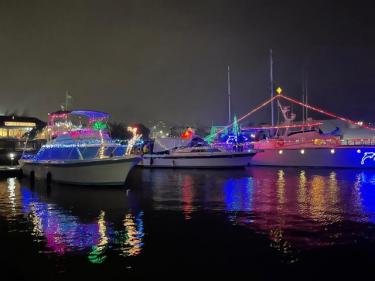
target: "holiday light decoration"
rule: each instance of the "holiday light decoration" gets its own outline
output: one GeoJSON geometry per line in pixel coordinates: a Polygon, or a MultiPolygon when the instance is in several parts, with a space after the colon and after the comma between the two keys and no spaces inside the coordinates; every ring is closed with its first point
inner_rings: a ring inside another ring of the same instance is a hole
{"type": "Polygon", "coordinates": [[[316,122],[312,123],[297,124],[291,125],[281,125],[271,126],[253,127],[246,127],[242,129],[244,130],[256,130],[275,129],[281,129],[298,128],[311,127],[315,127],[319,126],[323,124],[322,122],[316,122]]]}
{"type": "MultiPolygon", "coordinates": [[[[282,89],[278,87],[277,95],[274,96],[261,104],[238,119],[237,122],[240,122],[254,113],[263,108],[269,104],[275,99],[282,98],[293,103],[330,117],[337,119],[353,125],[356,125],[363,128],[375,131],[375,128],[367,125],[362,122],[364,121],[355,121],[335,114],[318,108],[305,103],[301,102],[283,94],[282,93],[282,89]]],[[[283,128],[290,128],[316,126],[320,124],[310,124],[308,123],[304,125],[285,125],[268,127],[248,128],[243,129],[250,129],[283,128]]],[[[225,130],[223,128],[212,133],[204,139],[208,140],[215,139],[216,135],[220,134],[225,130]]],[[[231,128],[235,124],[233,123],[225,127],[225,129],[231,128]]]]}
{"type": "Polygon", "coordinates": [[[95,121],[94,123],[93,121],[92,128],[97,131],[105,130],[107,128],[107,124],[101,121],[95,121]]]}
{"type": "Polygon", "coordinates": [[[206,141],[210,144],[214,141],[216,135],[217,129],[217,127],[213,126],[212,126],[210,130],[210,134],[206,137],[203,139],[206,141]]]}
{"type": "Polygon", "coordinates": [[[189,127],[189,128],[185,130],[186,131],[182,133],[181,138],[184,139],[191,139],[195,133],[192,129],[192,128],[189,127]]]}
{"type": "Polygon", "coordinates": [[[303,103],[288,96],[282,95],[284,94],[280,94],[276,96],[278,98],[282,98],[291,102],[299,105],[306,108],[310,109],[314,111],[333,118],[338,119],[345,122],[350,124],[355,125],[371,130],[375,130],[375,128],[364,124],[363,121],[354,121],[350,119],[340,116],[337,115],[333,113],[320,109],[305,103],[303,103]]]}
{"type": "Polygon", "coordinates": [[[374,162],[375,160],[375,152],[365,152],[363,155],[363,156],[361,160],[361,165],[364,165],[366,160],[369,159],[373,159],[374,162]]]}
{"type": "Polygon", "coordinates": [[[137,141],[138,142],[141,139],[142,135],[143,134],[137,134],[138,127],[130,127],[130,126],[126,129],[133,134],[132,138],[128,141],[128,143],[125,154],[127,155],[131,154],[132,149],[135,145],[137,141]]]}
{"type": "Polygon", "coordinates": [[[240,129],[238,123],[236,115],[235,114],[234,118],[232,130],[233,135],[237,137],[238,137],[240,133],[240,129]]]}
{"type": "MultiPolygon", "coordinates": [[[[261,104],[238,119],[237,122],[240,122],[251,115],[267,105],[277,98],[279,97],[277,96],[273,96],[273,97],[261,104]]],[[[226,129],[230,128],[234,125],[232,124],[234,123],[230,124],[224,128],[217,131],[215,135],[217,135],[221,133],[226,129]]]]}

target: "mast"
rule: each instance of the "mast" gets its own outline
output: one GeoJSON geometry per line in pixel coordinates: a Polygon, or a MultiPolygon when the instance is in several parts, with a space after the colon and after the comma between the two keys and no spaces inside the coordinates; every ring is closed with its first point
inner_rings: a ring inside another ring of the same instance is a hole
{"type": "MultiPolygon", "coordinates": [[[[305,78],[305,84],[304,82],[305,88],[305,98],[304,100],[305,104],[308,104],[308,73],[306,73],[305,78]]],[[[308,118],[308,107],[305,107],[306,110],[305,115],[306,121],[308,118]]]]}
{"type": "Polygon", "coordinates": [[[231,93],[230,76],[230,67],[228,64],[227,81],[227,85],[228,101],[228,124],[231,124],[231,93]]]}
{"type": "MultiPolygon", "coordinates": [[[[273,58],[272,49],[270,49],[270,82],[271,100],[274,96],[274,89],[273,72],[273,58]]],[[[274,102],[272,99],[271,104],[271,123],[273,127],[274,125],[274,102]]]]}
{"type": "MultiPolygon", "coordinates": [[[[302,74],[302,103],[305,103],[305,72],[303,69],[302,74]]],[[[302,107],[302,122],[305,123],[305,109],[306,108],[302,107]]]]}

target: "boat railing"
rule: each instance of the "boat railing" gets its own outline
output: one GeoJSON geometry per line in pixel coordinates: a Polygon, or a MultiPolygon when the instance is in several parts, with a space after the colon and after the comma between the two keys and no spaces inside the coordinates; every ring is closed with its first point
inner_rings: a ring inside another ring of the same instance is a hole
{"type": "Polygon", "coordinates": [[[271,139],[262,141],[264,145],[269,146],[276,148],[285,148],[298,146],[299,147],[323,147],[346,146],[375,146],[375,138],[365,138],[357,139],[359,138],[346,139],[338,140],[340,139],[331,138],[325,139],[316,138],[314,139],[295,139],[291,140],[275,139],[271,139]]]}
{"type": "Polygon", "coordinates": [[[375,146],[375,138],[351,138],[349,139],[345,139],[341,140],[341,145],[348,146],[375,146]]]}

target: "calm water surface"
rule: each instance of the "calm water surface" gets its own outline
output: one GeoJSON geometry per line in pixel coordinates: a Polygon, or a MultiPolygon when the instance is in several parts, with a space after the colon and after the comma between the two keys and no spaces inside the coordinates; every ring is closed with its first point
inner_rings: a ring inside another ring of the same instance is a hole
{"type": "Polygon", "coordinates": [[[371,268],[375,266],[375,172],[355,170],[282,169],[278,168],[250,168],[242,170],[161,170],[135,169],[130,175],[124,188],[66,186],[54,184],[47,186],[42,182],[30,183],[28,179],[2,178],[0,182],[0,210],[1,266],[3,274],[8,274],[10,280],[65,280],[71,278],[134,280],[156,278],[171,279],[230,276],[248,280],[298,279],[311,280],[353,276],[358,278],[372,272],[371,268]]]}

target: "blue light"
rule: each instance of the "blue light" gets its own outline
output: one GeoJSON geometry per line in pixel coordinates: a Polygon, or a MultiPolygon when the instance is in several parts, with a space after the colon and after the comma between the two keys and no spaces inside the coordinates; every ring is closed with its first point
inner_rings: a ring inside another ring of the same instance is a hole
{"type": "Polygon", "coordinates": [[[252,209],[253,184],[253,179],[249,177],[250,178],[233,179],[229,179],[225,184],[224,189],[226,209],[229,211],[251,211],[252,209]]]}

